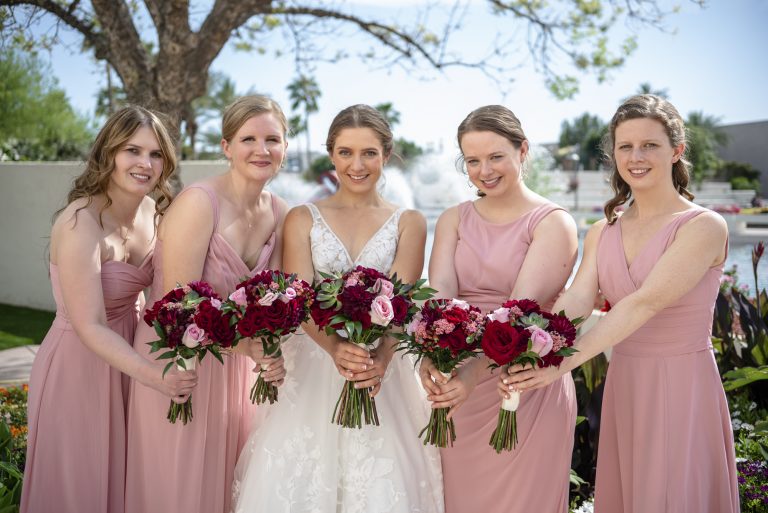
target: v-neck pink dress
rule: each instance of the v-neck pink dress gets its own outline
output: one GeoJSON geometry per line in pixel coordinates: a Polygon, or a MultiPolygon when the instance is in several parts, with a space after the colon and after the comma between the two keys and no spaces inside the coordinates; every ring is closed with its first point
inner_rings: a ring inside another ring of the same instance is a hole
{"type": "MultiPolygon", "coordinates": [[[[82,343],[69,320],[62,297],[58,266],[50,264],[50,275],[54,298],[57,306],[56,317],[33,362],[28,399],[28,442],[25,474],[21,503],[21,513],[55,512],[66,513],[122,513],[124,504],[126,441],[125,409],[127,400],[128,378],[111,366],[82,343]]],[[[150,254],[139,267],[123,262],[109,261],[102,264],[101,280],[108,327],[128,341],[132,341],[144,300],[143,291],[152,281],[152,259],[150,254]]]]}
{"type": "MultiPolygon", "coordinates": [[[[501,400],[496,390],[498,372],[488,372],[487,377],[479,383],[454,417],[457,437],[453,447],[441,449],[446,513],[482,512],[487,513],[567,513],[569,477],[577,405],[572,377],[569,373],[545,388],[522,394],[517,416],[519,443],[513,451],[497,454],[488,442],[496,426],[501,400]]],[[[479,307],[485,312],[498,308],[510,296],[539,222],[552,212],[562,208],[551,203],[534,208],[515,221],[503,224],[491,223],[480,216],[471,201],[459,205],[459,238],[454,259],[458,282],[459,298],[479,307]]]]}
{"type": "MultiPolygon", "coordinates": [[[[732,431],[727,403],[714,357],[710,338],[714,305],[723,268],[720,264],[709,269],[699,283],[683,297],[657,314],[613,349],[604,391],[597,467],[595,509],[597,513],[728,513],[740,511],[732,431]]],[[[623,248],[621,220],[604,228],[598,244],[597,259],[599,286],[608,301],[613,304],[640,288],[656,263],[674,240],[680,226],[706,210],[693,207],[657,232],[628,266],[623,248]]]]}
{"type": "MultiPolygon", "coordinates": [[[[239,454],[249,434],[256,407],[249,401],[249,391],[256,378],[253,360],[240,354],[233,354],[224,358],[224,365],[213,358],[207,358],[197,366],[199,381],[192,394],[193,420],[186,425],[181,423],[171,424],[166,418],[170,398],[150,388],[132,380],[129,413],[128,452],[126,486],[126,513],[221,513],[229,511],[234,468],[239,454]]],[[[242,279],[266,268],[275,245],[276,233],[272,233],[253,269],[249,268],[218,231],[219,207],[215,193],[206,184],[195,184],[185,189],[200,188],[209,195],[214,210],[214,227],[201,279],[208,282],[223,297],[228,296],[242,279]]],[[[142,322],[137,330],[133,348],[150,359],[155,360],[155,354],[149,354],[149,342],[157,339],[154,330],[142,322]]],[[[155,274],[151,292],[151,304],[164,295],[161,261],[162,243],[158,240],[155,250],[155,274]]],[[[279,219],[274,195],[272,201],[274,217],[279,219]]]]}

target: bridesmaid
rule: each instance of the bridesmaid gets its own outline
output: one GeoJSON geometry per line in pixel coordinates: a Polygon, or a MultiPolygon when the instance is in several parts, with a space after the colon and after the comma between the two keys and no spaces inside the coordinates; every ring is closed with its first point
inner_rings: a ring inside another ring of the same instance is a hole
{"type": "Polygon", "coordinates": [[[605,206],[606,219],[594,225],[585,238],[583,261],[573,284],[554,306],[571,316],[588,315],[599,288],[614,308],[575,344],[579,352],[564,361],[559,368],[512,370],[513,376],[502,377],[498,383],[500,395],[512,387],[534,393],[606,349],[614,346],[604,392],[596,482],[595,511],[607,513],[673,512],[678,513],[726,513],[740,511],[732,432],[726,399],[716,365],[710,338],[714,305],[727,252],[727,225],[719,215],[692,203],[693,195],[686,189],[689,180],[683,120],[672,104],[655,95],[639,95],[626,100],[614,115],[603,144],[613,171],[611,182],[616,195],[605,206]],[[629,208],[619,217],[614,209],[629,200],[629,208]]]}
{"type": "MultiPolygon", "coordinates": [[[[245,96],[227,107],[222,120],[222,150],[231,164],[227,173],[190,185],[176,198],[159,228],[155,255],[156,269],[151,296],[154,301],[177,284],[201,279],[209,282],[220,295],[227,296],[244,277],[268,268],[278,268],[281,258],[281,244],[278,238],[287,207],[284,201],[263,190],[266,183],[277,174],[285,158],[287,124],[283,112],[273,100],[263,96],[245,96]]],[[[231,488],[235,463],[250,430],[250,423],[255,410],[248,397],[249,390],[255,379],[247,353],[255,361],[271,366],[264,379],[280,384],[285,374],[282,359],[265,359],[261,354],[261,343],[243,340],[221,365],[216,359],[206,359],[198,367],[199,382],[193,391],[194,419],[186,425],[166,421],[167,398],[135,380],[132,384],[130,403],[126,498],[126,512],[147,513],[181,511],[188,513],[222,513],[230,510],[231,488]]],[[[152,361],[157,356],[148,354],[148,342],[156,338],[151,328],[142,324],[135,335],[134,348],[152,361]]]]}
{"type": "MultiPolygon", "coordinates": [[[[429,268],[430,285],[438,290],[438,297],[457,297],[477,306],[487,312],[497,308],[509,298],[529,298],[549,307],[570,276],[577,254],[577,231],[572,217],[561,208],[528,189],[523,180],[523,165],[530,148],[518,118],[504,106],[490,105],[472,111],[459,126],[457,137],[470,182],[478,189],[479,199],[462,203],[445,211],[438,220],[429,268]]],[[[488,359],[478,358],[463,365],[447,383],[429,360],[424,360],[419,373],[434,408],[448,407],[455,422],[457,439],[453,447],[441,450],[447,513],[473,511],[496,512],[567,512],[569,477],[576,409],[574,385],[570,375],[562,376],[544,389],[523,396],[519,409],[518,422],[519,443],[513,451],[497,454],[488,443],[496,425],[500,402],[496,389],[496,375],[487,370],[488,359]]]]}
{"type": "Polygon", "coordinates": [[[55,511],[65,513],[94,512],[123,512],[126,450],[125,413],[129,375],[167,401],[169,396],[184,400],[197,381],[196,374],[171,371],[163,379],[161,363],[147,361],[132,349],[131,343],[143,303],[143,290],[152,280],[151,257],[155,234],[155,221],[170,201],[168,180],[177,167],[173,144],[164,126],[154,113],[135,105],[119,110],[109,118],[95,140],[83,173],[76,180],[68,195],[68,205],[57,213],[50,238],[50,275],[57,308],[56,317],[37,354],[31,372],[28,405],[29,432],[21,511],[27,513],[55,511]],[[148,196],[155,192],[161,199],[157,204],[148,196]]]}

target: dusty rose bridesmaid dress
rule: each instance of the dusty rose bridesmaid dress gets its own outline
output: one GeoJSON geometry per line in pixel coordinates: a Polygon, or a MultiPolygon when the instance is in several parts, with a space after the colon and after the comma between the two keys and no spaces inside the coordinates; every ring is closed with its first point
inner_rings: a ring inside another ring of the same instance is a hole
{"type": "MultiPolygon", "coordinates": [[[[31,370],[28,404],[28,446],[21,506],[21,513],[57,512],[62,513],[122,513],[124,505],[126,442],[125,412],[127,399],[128,379],[85,346],[78,337],[68,319],[60,288],[58,266],[50,264],[50,274],[54,298],[57,305],[56,317],[37,354],[31,370]]],[[[133,339],[143,301],[143,291],[152,281],[152,259],[149,255],[139,267],[123,262],[109,261],[102,264],[101,277],[108,327],[129,341],[133,339]]]]}
{"type": "MultiPolygon", "coordinates": [[[[126,513],[182,512],[187,513],[220,513],[229,511],[234,468],[239,454],[249,434],[255,407],[249,400],[249,391],[256,378],[253,361],[246,356],[236,354],[225,357],[224,366],[211,356],[198,365],[199,382],[192,394],[194,419],[185,426],[180,422],[171,425],[166,418],[170,398],[132,380],[129,410],[127,475],[126,480],[126,513]]],[[[206,184],[196,184],[186,188],[200,188],[208,194],[214,210],[214,232],[210,241],[201,279],[210,283],[222,297],[226,297],[244,277],[254,274],[266,268],[275,244],[276,233],[272,234],[253,269],[249,269],[224,238],[218,232],[219,212],[218,199],[206,184]]],[[[147,342],[157,339],[153,329],[142,322],[137,330],[134,345],[136,350],[151,360],[157,355],[149,353],[147,342]]],[[[150,304],[164,295],[161,263],[162,243],[158,240],[155,250],[156,267],[150,304]]],[[[278,215],[274,196],[271,201],[276,220],[278,215]]]]}
{"type": "MultiPolygon", "coordinates": [[[[599,513],[728,513],[740,511],[732,432],[727,404],[710,341],[713,311],[723,265],[711,268],[696,286],[674,304],[664,309],[634,333],[613,348],[603,400],[596,483],[595,511],[599,513]]],[[[665,250],[672,242],[679,227],[705,210],[695,207],[684,212],[654,235],[628,267],[623,247],[621,221],[604,228],[598,245],[597,258],[599,284],[609,303],[615,304],[639,288],[665,250]]]]}
{"type": "MultiPolygon", "coordinates": [[[[455,416],[457,439],[453,447],[441,450],[446,513],[464,513],[474,511],[489,513],[567,512],[569,477],[576,411],[575,391],[571,375],[567,374],[546,388],[522,395],[517,417],[519,443],[513,451],[497,454],[488,443],[496,424],[501,400],[496,390],[498,372],[489,372],[487,378],[481,381],[455,416]]],[[[546,204],[535,208],[511,223],[495,224],[482,218],[470,201],[459,205],[459,239],[455,256],[455,267],[458,278],[459,297],[487,311],[493,310],[509,298],[537,225],[546,215],[561,208],[553,204],[546,204]]]]}

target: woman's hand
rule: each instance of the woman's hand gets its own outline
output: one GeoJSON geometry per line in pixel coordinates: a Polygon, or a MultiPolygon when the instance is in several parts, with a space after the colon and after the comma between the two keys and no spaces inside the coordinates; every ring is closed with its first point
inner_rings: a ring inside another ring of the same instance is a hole
{"type": "Polygon", "coordinates": [[[519,392],[546,387],[562,376],[566,371],[561,367],[553,366],[534,368],[529,366],[515,365],[509,367],[506,373],[500,374],[499,392],[502,397],[508,398],[503,394],[515,390],[519,392]]]}
{"type": "Polygon", "coordinates": [[[331,356],[338,371],[346,380],[354,380],[355,373],[361,373],[368,370],[375,364],[371,354],[363,348],[340,338],[331,349],[331,356]]]}
{"type": "Polygon", "coordinates": [[[251,358],[256,364],[252,371],[256,373],[261,373],[261,377],[267,382],[279,387],[283,384],[286,373],[285,364],[283,356],[265,356],[262,341],[259,339],[248,339],[241,339],[237,347],[243,347],[243,352],[251,358]]]}
{"type": "Polygon", "coordinates": [[[198,382],[198,377],[196,369],[183,371],[179,369],[173,364],[163,377],[163,369],[165,364],[153,365],[152,373],[153,379],[148,382],[151,387],[163,394],[170,397],[173,402],[180,404],[186,402],[198,382]]]}
{"type": "MultiPolygon", "coordinates": [[[[436,395],[440,394],[440,386],[448,383],[450,377],[445,377],[436,367],[430,358],[425,357],[421,359],[419,369],[419,376],[422,384],[428,395],[436,395]]],[[[456,376],[456,372],[454,369],[452,376],[456,376]]]]}
{"type": "Polygon", "coordinates": [[[354,373],[350,381],[355,381],[355,389],[371,388],[369,395],[374,398],[381,389],[383,378],[394,353],[393,347],[386,338],[377,348],[370,352],[372,358],[373,364],[368,367],[368,369],[361,372],[354,373]]]}
{"type": "Polygon", "coordinates": [[[450,408],[446,419],[450,419],[454,414],[468,398],[476,386],[479,379],[479,373],[477,367],[478,361],[474,361],[459,368],[454,376],[446,383],[439,386],[439,394],[430,393],[426,398],[432,402],[432,408],[450,408]]]}

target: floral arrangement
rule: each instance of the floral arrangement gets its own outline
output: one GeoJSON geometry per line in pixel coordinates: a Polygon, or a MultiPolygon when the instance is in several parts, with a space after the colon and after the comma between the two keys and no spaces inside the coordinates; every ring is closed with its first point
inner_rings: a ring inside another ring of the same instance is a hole
{"type": "MultiPolygon", "coordinates": [[[[572,348],[576,335],[576,327],[582,319],[569,320],[563,313],[555,314],[541,310],[536,301],[525,299],[508,301],[489,315],[481,344],[484,354],[493,361],[491,368],[518,364],[536,366],[559,366],[565,356],[569,356],[576,351],[572,348]]],[[[491,437],[490,444],[497,452],[513,450],[517,443],[517,426],[516,411],[519,405],[520,392],[511,392],[511,398],[503,400],[500,410],[496,429],[491,437]]]]}
{"type": "MultiPolygon", "coordinates": [[[[266,270],[240,283],[225,302],[224,309],[236,312],[238,319],[236,326],[239,337],[257,338],[261,340],[265,356],[281,356],[281,343],[297,330],[302,323],[308,320],[310,307],[314,299],[314,292],[310,284],[293,274],[286,274],[279,271],[266,270]]],[[[271,404],[278,400],[278,390],[276,386],[265,381],[260,372],[256,382],[250,392],[251,403],[261,404],[267,401],[271,404]]]]}
{"type": "MultiPolygon", "coordinates": [[[[423,286],[425,280],[420,280],[413,284],[402,283],[396,276],[390,277],[372,268],[358,266],[339,276],[323,274],[324,279],[315,285],[316,301],[312,304],[310,313],[314,322],[329,334],[337,333],[351,342],[364,348],[369,349],[394,327],[403,327],[418,309],[413,300],[428,298],[434,291],[423,286]]],[[[332,421],[344,427],[361,427],[363,419],[367,425],[380,425],[374,399],[367,390],[355,389],[353,381],[346,381],[335,407],[332,421]]]]}
{"type": "MultiPolygon", "coordinates": [[[[163,375],[175,364],[179,370],[194,370],[197,361],[202,361],[206,353],[211,352],[222,364],[221,348],[229,348],[236,342],[234,325],[236,321],[234,313],[222,311],[222,300],[207,282],[194,281],[184,286],[180,285],[170,291],[145,312],[144,321],[155,329],[159,339],[150,343],[150,353],[166,350],[156,358],[170,360],[163,370],[163,375]]],[[[185,403],[179,404],[171,401],[167,417],[172,424],[180,418],[184,425],[193,418],[191,395],[185,403]]]]}
{"type": "MultiPolygon", "coordinates": [[[[424,303],[421,309],[413,318],[407,327],[406,334],[399,337],[401,341],[399,349],[416,356],[417,362],[425,357],[429,358],[444,377],[450,379],[453,370],[467,359],[477,356],[485,323],[485,319],[480,309],[459,299],[430,299],[424,303]]],[[[454,419],[447,419],[449,408],[437,408],[432,410],[429,421],[419,434],[420,439],[424,435],[424,444],[430,444],[443,448],[453,445],[456,438],[454,419]]]]}

